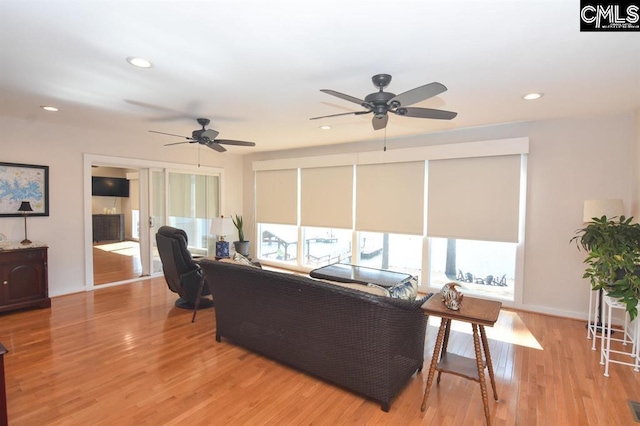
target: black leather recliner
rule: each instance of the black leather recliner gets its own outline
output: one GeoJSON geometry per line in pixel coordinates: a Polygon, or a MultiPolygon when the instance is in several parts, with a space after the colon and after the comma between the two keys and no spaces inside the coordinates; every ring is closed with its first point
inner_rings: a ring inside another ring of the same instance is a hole
{"type": "MultiPolygon", "coordinates": [[[[156,235],[156,240],[165,278],[170,290],[178,294],[180,298],[175,302],[175,306],[185,309],[194,309],[203,276],[200,267],[193,259],[188,249],[188,237],[184,230],[168,226],[161,226],[156,235]]],[[[199,309],[213,306],[213,301],[208,298],[200,297],[199,309]]],[[[205,296],[210,294],[209,286],[205,283],[203,287],[201,296],[205,296]]]]}

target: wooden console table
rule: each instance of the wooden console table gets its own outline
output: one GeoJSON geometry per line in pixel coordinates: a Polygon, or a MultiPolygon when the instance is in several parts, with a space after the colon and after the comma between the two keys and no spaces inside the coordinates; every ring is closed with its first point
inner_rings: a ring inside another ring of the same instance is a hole
{"type": "Polygon", "coordinates": [[[436,294],[424,303],[421,308],[426,314],[442,317],[430,366],[427,383],[420,411],[425,411],[427,401],[435,372],[438,371],[437,383],[441,382],[440,377],[443,372],[457,375],[480,383],[486,421],[490,425],[490,414],[487,390],[484,373],[485,363],[488,370],[495,400],[498,400],[492,362],[484,326],[493,326],[497,320],[501,307],[500,302],[481,299],[465,296],[459,311],[448,310],[442,301],[441,295],[436,294]],[[447,352],[451,321],[454,320],[471,323],[475,353],[475,359],[465,357],[447,352]],[[478,334],[478,329],[481,337],[481,342],[478,334]],[[483,361],[483,351],[484,355],[486,361],[483,361]]]}

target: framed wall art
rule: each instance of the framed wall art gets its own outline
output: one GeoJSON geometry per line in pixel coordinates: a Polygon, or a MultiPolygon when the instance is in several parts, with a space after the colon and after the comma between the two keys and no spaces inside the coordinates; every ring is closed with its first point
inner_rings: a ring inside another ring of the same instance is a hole
{"type": "Polygon", "coordinates": [[[0,217],[18,217],[23,215],[18,210],[23,201],[28,201],[33,211],[29,212],[29,216],[49,216],[49,166],[22,164],[0,162],[0,217]]]}

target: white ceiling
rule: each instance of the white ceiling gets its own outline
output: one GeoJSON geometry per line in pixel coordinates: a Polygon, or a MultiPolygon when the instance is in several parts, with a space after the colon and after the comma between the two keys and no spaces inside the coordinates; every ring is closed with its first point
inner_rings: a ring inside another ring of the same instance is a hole
{"type": "Polygon", "coordinates": [[[433,81],[443,83],[449,91],[414,106],[458,111],[452,122],[391,116],[386,132],[391,137],[490,124],[580,115],[599,115],[640,109],[640,34],[579,32],[579,1],[489,0],[468,1],[454,0],[326,0],[310,3],[302,0],[138,1],[0,0],[0,115],[68,125],[123,129],[153,148],[177,141],[169,136],[150,134],[148,130],[188,135],[199,127],[192,117],[209,117],[220,138],[256,141],[256,148],[228,147],[231,152],[244,153],[376,139],[384,136],[384,131],[372,131],[370,115],[341,117],[310,121],[310,117],[360,110],[359,106],[322,93],[318,89],[331,89],[360,98],[375,91],[370,77],[381,72],[394,76],[387,90],[396,94],[433,81]],[[124,60],[131,55],[145,57],[155,65],[150,69],[135,68],[124,60]],[[523,101],[520,96],[533,90],[546,93],[539,101],[523,101]],[[47,113],[37,107],[51,104],[60,108],[59,113],[47,113]],[[329,131],[319,130],[321,123],[333,126],[329,131]]]}

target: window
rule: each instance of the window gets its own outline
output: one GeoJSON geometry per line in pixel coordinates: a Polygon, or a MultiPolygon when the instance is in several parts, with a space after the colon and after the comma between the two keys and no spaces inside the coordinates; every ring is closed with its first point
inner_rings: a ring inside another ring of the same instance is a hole
{"type": "Polygon", "coordinates": [[[383,153],[374,151],[299,158],[284,158],[254,162],[255,182],[255,222],[261,242],[257,250],[258,258],[265,261],[285,262],[301,269],[311,269],[337,262],[343,262],[407,273],[424,280],[423,291],[427,286],[439,288],[447,282],[457,281],[469,288],[468,293],[515,301],[515,279],[522,276],[516,269],[523,258],[528,138],[510,139],[422,146],[383,153]]]}
{"type": "Polygon", "coordinates": [[[512,243],[442,238],[430,238],[430,268],[429,283],[430,287],[440,288],[446,283],[454,281],[460,283],[464,289],[464,294],[488,296],[513,301],[514,299],[514,284],[517,243],[512,243]]]}
{"type": "Polygon", "coordinates": [[[351,259],[352,253],[351,248],[352,234],[350,230],[326,228],[303,227],[302,229],[304,242],[303,253],[304,258],[302,263],[306,266],[317,267],[339,262],[346,263],[351,263],[351,259]]]}
{"type": "Polygon", "coordinates": [[[359,265],[373,268],[384,269],[411,274],[420,278],[422,267],[422,256],[423,236],[395,234],[389,234],[366,232],[359,232],[358,236],[359,248],[358,246],[359,260],[359,265]]]}
{"type": "Polygon", "coordinates": [[[168,213],[168,225],[182,229],[187,233],[189,246],[189,250],[194,254],[206,256],[214,242],[209,241],[210,218],[218,216],[218,176],[212,176],[169,172],[168,177],[169,198],[168,213]]]}
{"type": "Polygon", "coordinates": [[[274,260],[296,264],[297,262],[298,237],[297,226],[293,225],[267,224],[262,223],[258,225],[258,233],[260,240],[258,255],[260,259],[274,260]]]}

